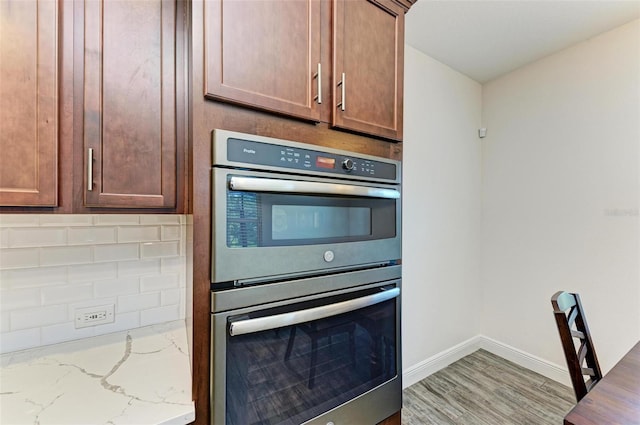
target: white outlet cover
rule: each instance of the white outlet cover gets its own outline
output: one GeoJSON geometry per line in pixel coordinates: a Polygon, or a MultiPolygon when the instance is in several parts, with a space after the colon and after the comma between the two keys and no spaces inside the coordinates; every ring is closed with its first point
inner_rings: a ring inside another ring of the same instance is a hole
{"type": "Polygon", "coordinates": [[[100,325],[102,324],[113,323],[115,319],[114,308],[114,304],[108,304],[110,305],[95,306],[76,309],[74,313],[74,323],[76,329],[100,325]]]}

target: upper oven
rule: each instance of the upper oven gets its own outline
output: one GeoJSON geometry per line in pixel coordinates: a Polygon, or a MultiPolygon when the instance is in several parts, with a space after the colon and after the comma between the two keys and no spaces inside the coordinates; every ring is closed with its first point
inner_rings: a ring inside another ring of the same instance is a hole
{"type": "Polygon", "coordinates": [[[212,280],[213,284],[232,283],[236,285],[277,280],[294,276],[327,273],[389,264],[401,258],[401,229],[400,162],[392,160],[287,141],[220,130],[215,130],[213,137],[213,200],[215,207],[212,212],[212,280]]]}

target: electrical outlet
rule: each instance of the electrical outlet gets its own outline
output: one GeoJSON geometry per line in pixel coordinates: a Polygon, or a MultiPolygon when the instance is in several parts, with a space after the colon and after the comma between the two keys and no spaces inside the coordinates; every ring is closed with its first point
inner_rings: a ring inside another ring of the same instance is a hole
{"type": "Polygon", "coordinates": [[[75,329],[94,326],[109,323],[113,323],[115,319],[114,308],[114,304],[109,304],[111,305],[95,306],[75,309],[75,329]]]}

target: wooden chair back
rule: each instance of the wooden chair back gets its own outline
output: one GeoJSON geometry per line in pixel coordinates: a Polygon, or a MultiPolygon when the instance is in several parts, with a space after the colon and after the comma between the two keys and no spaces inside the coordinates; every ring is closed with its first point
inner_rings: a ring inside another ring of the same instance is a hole
{"type": "Polygon", "coordinates": [[[570,375],[577,401],[582,399],[602,377],[601,371],[581,302],[578,294],[559,291],[551,298],[554,314],[570,375]]]}

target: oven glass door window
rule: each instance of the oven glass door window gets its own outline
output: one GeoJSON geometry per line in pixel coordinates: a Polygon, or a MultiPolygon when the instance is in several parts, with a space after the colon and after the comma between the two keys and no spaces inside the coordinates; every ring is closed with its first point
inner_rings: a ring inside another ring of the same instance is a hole
{"type": "Polygon", "coordinates": [[[227,191],[227,246],[231,248],[308,245],[315,244],[349,242],[391,238],[396,237],[396,203],[400,200],[390,199],[350,197],[297,195],[227,191]]]}
{"type": "MultiPolygon", "coordinates": [[[[304,323],[235,336],[227,336],[226,369],[226,425],[248,425],[252,424],[271,425],[297,425],[328,411],[362,394],[395,377],[397,373],[396,351],[396,298],[350,312],[304,323]]],[[[274,312],[265,311],[250,315],[254,318],[268,316],[274,312]]]]}

